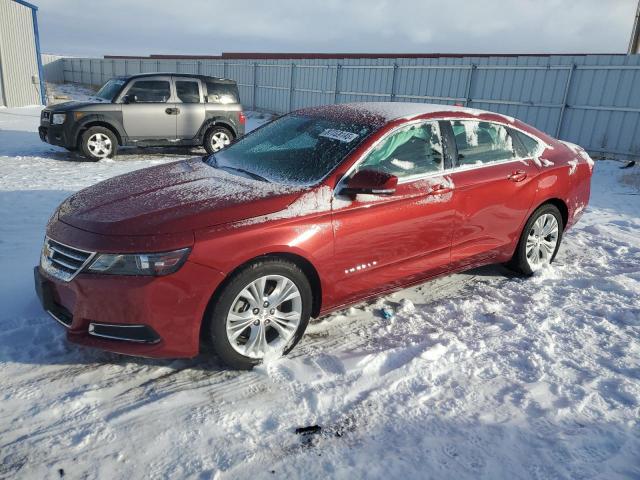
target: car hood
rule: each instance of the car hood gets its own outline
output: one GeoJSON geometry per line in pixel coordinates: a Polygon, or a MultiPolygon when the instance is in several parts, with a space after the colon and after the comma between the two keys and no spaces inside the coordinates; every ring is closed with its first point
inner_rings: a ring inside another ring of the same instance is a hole
{"type": "Polygon", "coordinates": [[[199,159],[192,159],[143,169],[107,180],[80,191],[63,202],[58,210],[58,220],[74,227],[99,234],[112,235],[150,235],[182,232],[246,219],[279,211],[285,208],[301,195],[303,188],[288,187],[237,176],[209,166],[199,159]]]}
{"type": "Polygon", "coordinates": [[[80,109],[84,107],[91,106],[108,104],[108,102],[94,101],[68,101],[47,106],[46,109],[57,112],[65,112],[72,111],[80,109]]]}

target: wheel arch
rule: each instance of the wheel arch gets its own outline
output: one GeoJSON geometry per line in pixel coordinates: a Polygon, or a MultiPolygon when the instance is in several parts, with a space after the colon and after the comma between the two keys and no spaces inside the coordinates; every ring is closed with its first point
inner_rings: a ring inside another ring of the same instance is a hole
{"type": "Polygon", "coordinates": [[[300,268],[307,278],[311,287],[313,301],[311,317],[317,317],[321,311],[322,301],[322,287],[319,275],[317,269],[308,259],[301,255],[295,253],[278,251],[260,255],[247,260],[226,274],[222,282],[217,286],[212,294],[207,306],[201,323],[200,332],[201,340],[205,331],[206,320],[217,300],[220,294],[229,282],[235,273],[253,263],[264,260],[273,259],[280,259],[292,263],[300,268]]]}
{"type": "Polygon", "coordinates": [[[115,136],[120,146],[124,145],[123,144],[123,137],[119,129],[109,122],[102,120],[91,120],[85,123],[84,123],[78,128],[76,136],[76,145],[78,145],[82,136],[84,132],[90,128],[95,127],[102,127],[110,130],[115,136]]]}
{"type": "Polygon", "coordinates": [[[233,137],[232,140],[235,140],[238,136],[238,134],[231,122],[226,121],[223,119],[210,119],[203,125],[200,133],[202,138],[203,138],[210,129],[214,127],[222,127],[228,129],[231,133],[233,137]]]}
{"type": "Polygon", "coordinates": [[[566,229],[569,217],[569,212],[568,207],[565,201],[557,197],[553,197],[546,200],[539,204],[533,211],[537,210],[539,208],[544,205],[549,204],[556,206],[560,212],[562,217],[563,225],[563,230],[566,229]]]}

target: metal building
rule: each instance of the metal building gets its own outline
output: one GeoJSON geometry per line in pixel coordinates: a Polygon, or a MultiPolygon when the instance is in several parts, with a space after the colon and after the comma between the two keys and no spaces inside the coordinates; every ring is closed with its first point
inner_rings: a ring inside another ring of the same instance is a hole
{"type": "Polygon", "coordinates": [[[0,0],[0,106],[12,107],[45,103],[46,98],[40,53],[36,6],[21,0],[0,0]]]}

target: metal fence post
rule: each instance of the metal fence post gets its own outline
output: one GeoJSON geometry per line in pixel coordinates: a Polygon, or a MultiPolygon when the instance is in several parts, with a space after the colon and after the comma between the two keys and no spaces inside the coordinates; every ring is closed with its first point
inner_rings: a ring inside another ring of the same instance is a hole
{"type": "Polygon", "coordinates": [[[337,64],[336,67],[335,83],[334,100],[334,104],[338,104],[338,98],[340,94],[339,88],[339,84],[341,77],[340,73],[342,68],[342,64],[337,64]]]}
{"type": "Polygon", "coordinates": [[[471,95],[472,82],[474,74],[474,72],[477,68],[477,64],[472,64],[470,70],[469,68],[469,72],[465,89],[466,89],[465,94],[465,106],[467,107],[471,104],[472,100],[471,95]]]}
{"type": "Polygon", "coordinates": [[[201,75],[202,71],[201,73],[201,62],[199,59],[197,62],[197,74],[200,75],[201,75]]]}
{"type": "Polygon", "coordinates": [[[223,77],[226,78],[227,78],[228,74],[228,62],[224,61],[226,62],[223,62],[223,77]]]}
{"type": "Polygon", "coordinates": [[[288,112],[291,112],[293,110],[294,92],[294,86],[295,76],[294,78],[295,72],[295,63],[291,63],[290,70],[290,74],[289,95],[289,99],[288,112]]]}
{"type": "Polygon", "coordinates": [[[576,68],[576,64],[574,63],[568,73],[567,80],[564,91],[558,120],[556,128],[555,137],[558,139],[563,125],[564,114],[567,107],[567,102],[571,84],[573,73],[576,68]]]}
{"type": "Polygon", "coordinates": [[[395,101],[396,93],[397,72],[399,67],[397,63],[394,63],[393,68],[392,80],[390,97],[390,101],[393,102],[395,101]]]}
{"type": "Polygon", "coordinates": [[[253,99],[253,104],[252,108],[254,111],[257,107],[257,102],[256,98],[257,92],[257,70],[258,66],[257,62],[254,62],[253,65],[253,99]]]}
{"type": "Polygon", "coordinates": [[[128,75],[128,62],[125,58],[124,63],[125,76],[126,75],[128,75]]]}

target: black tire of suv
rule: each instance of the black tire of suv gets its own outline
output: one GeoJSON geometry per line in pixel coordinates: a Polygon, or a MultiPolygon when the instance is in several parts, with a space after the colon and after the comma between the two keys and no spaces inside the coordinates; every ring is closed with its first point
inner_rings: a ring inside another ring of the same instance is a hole
{"type": "Polygon", "coordinates": [[[212,148],[212,136],[217,133],[223,133],[227,135],[232,142],[235,137],[232,132],[228,129],[224,127],[218,126],[210,127],[205,134],[203,144],[203,146],[209,155],[217,152],[212,148]]]}
{"type": "Polygon", "coordinates": [[[530,276],[534,273],[529,264],[526,257],[526,244],[529,233],[535,221],[543,214],[550,214],[554,216],[558,223],[558,237],[557,244],[550,261],[551,264],[556,256],[561,244],[564,226],[562,216],[558,208],[552,204],[548,203],[542,205],[535,210],[526,223],[523,229],[515,252],[512,259],[505,265],[510,269],[526,277],[530,276]]]}
{"type": "Polygon", "coordinates": [[[98,161],[104,158],[112,158],[117,154],[118,142],[116,137],[112,131],[107,128],[98,126],[88,128],[82,135],[80,139],[79,148],[84,157],[89,161],[98,161]],[[111,152],[105,157],[95,156],[88,147],[88,141],[91,136],[96,134],[102,134],[109,138],[111,145],[111,152]]]}
{"type": "Polygon", "coordinates": [[[235,350],[231,345],[228,339],[226,329],[227,316],[237,295],[251,282],[265,275],[281,275],[287,277],[295,283],[300,293],[302,302],[302,312],[299,326],[292,339],[283,351],[283,355],[288,354],[301,339],[307,327],[310,318],[313,299],[312,289],[306,276],[298,266],[285,260],[275,258],[256,261],[242,268],[231,275],[219,292],[215,294],[211,304],[205,315],[203,330],[205,342],[209,343],[223,363],[233,369],[240,370],[250,370],[262,360],[244,356],[235,350]]]}

